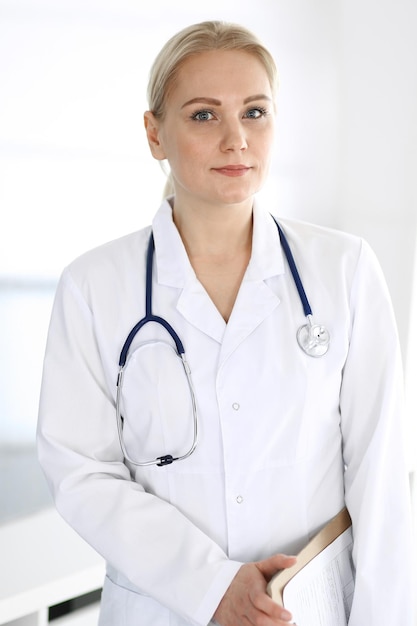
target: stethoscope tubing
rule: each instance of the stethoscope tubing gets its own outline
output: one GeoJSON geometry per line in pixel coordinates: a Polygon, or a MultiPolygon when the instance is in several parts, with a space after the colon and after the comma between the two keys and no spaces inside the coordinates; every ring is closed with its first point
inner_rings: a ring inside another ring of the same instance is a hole
{"type": "Polygon", "coordinates": [[[305,291],[292,253],[287,239],[281,227],[275,218],[272,216],[278,229],[280,240],[282,246],[292,275],[301,301],[303,308],[305,317],[312,316],[312,310],[305,291]]]}
{"type": "Polygon", "coordinates": [[[145,291],[146,297],[146,302],[145,317],[140,320],[132,329],[126,339],[120,354],[119,363],[119,367],[125,366],[128,352],[131,344],[135,336],[143,326],[150,322],[154,322],[163,326],[171,336],[175,343],[179,355],[186,353],[182,342],[178,335],[171,325],[163,318],[152,314],[152,271],[154,250],[155,248],[153,233],[151,233],[148,245],[146,265],[146,287],[145,291]]]}
{"type": "Polygon", "coordinates": [[[131,330],[124,343],[119,360],[119,369],[117,378],[116,407],[116,416],[119,442],[125,459],[135,466],[149,466],[153,465],[162,466],[168,465],[174,462],[186,459],[193,453],[196,447],[198,439],[198,421],[197,406],[190,368],[185,356],[185,350],[182,342],[178,335],[171,325],[163,318],[152,314],[152,272],[154,251],[155,247],[153,233],[151,233],[148,245],[146,263],[146,287],[145,291],[146,299],[146,306],[145,315],[131,330]],[[193,438],[192,443],[187,452],[182,455],[175,457],[170,454],[166,454],[149,461],[138,462],[133,460],[128,453],[123,438],[123,419],[120,408],[121,404],[121,394],[123,383],[124,370],[126,363],[129,349],[134,338],[141,329],[147,324],[152,322],[157,323],[164,327],[175,343],[177,354],[180,357],[190,392],[192,405],[193,421],[193,438]]]}
{"type": "MultiPolygon", "coordinates": [[[[130,331],[124,343],[120,354],[116,396],[116,417],[119,442],[125,459],[135,466],[165,466],[177,461],[186,459],[193,453],[197,445],[198,435],[198,421],[197,406],[190,368],[186,359],[183,343],[174,329],[166,320],[152,313],[152,287],[153,259],[155,247],[153,233],[151,232],[149,239],[146,258],[146,306],[145,315],[130,331]],[[177,354],[181,360],[191,395],[193,418],[193,438],[191,446],[185,454],[175,457],[170,454],[163,455],[152,460],[139,462],[132,459],[127,452],[123,437],[123,419],[120,408],[124,371],[130,346],[137,333],[147,324],[153,322],[159,324],[168,332],[175,344],[177,354]]],[[[291,250],[287,239],[281,227],[275,218],[271,215],[277,227],[281,244],[293,278],[308,323],[298,329],[297,334],[297,341],[302,350],[309,356],[320,357],[327,353],[329,342],[329,333],[323,326],[314,325],[312,321],[312,310],[306,294],[291,250]]]]}

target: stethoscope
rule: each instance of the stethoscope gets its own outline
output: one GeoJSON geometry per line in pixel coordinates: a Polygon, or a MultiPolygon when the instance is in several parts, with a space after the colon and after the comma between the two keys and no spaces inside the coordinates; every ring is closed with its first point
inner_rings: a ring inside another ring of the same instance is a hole
{"type": "MultiPolygon", "coordinates": [[[[193,453],[197,445],[198,433],[198,422],[197,407],[190,368],[186,359],[183,343],[174,329],[164,318],[152,314],[152,276],[153,258],[155,246],[152,232],[148,244],[146,262],[146,296],[145,315],[132,329],[126,339],[120,353],[116,395],[116,416],[119,442],[125,459],[133,465],[141,467],[156,465],[163,466],[186,459],[193,453]],[[181,361],[188,385],[191,397],[193,420],[193,439],[190,447],[184,454],[177,456],[166,454],[148,461],[135,461],[128,454],[123,438],[123,418],[121,414],[121,401],[124,373],[129,349],[133,340],[137,334],[150,321],[162,326],[174,341],[177,355],[181,361]]],[[[307,322],[298,329],[296,334],[298,345],[309,357],[321,357],[327,353],[330,343],[330,336],[325,326],[313,323],[312,311],[287,239],[278,222],[273,218],[278,229],[281,244],[301,301],[307,322]]]]}

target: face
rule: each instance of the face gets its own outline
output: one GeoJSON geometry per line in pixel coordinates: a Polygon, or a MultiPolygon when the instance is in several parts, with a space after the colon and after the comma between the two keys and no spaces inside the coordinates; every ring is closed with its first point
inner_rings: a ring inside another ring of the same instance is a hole
{"type": "Polygon", "coordinates": [[[156,159],[168,159],[175,186],[175,204],[225,205],[252,202],[253,196],[263,185],[268,171],[274,132],[274,106],[271,88],[266,71],[261,63],[255,56],[243,51],[216,51],[203,52],[187,59],[181,67],[174,85],[168,96],[163,120],[156,120],[150,111],[145,114],[145,124],[152,153],[156,159]]]}

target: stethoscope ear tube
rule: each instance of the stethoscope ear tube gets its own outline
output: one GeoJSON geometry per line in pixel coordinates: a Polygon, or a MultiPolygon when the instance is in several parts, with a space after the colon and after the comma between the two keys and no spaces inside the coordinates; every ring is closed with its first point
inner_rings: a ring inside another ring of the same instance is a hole
{"type": "Polygon", "coordinates": [[[125,459],[133,465],[140,467],[155,465],[160,467],[188,458],[194,451],[197,445],[198,439],[198,418],[197,407],[194,389],[191,376],[191,371],[188,363],[185,357],[185,352],[178,355],[181,360],[184,371],[190,392],[193,418],[193,436],[192,443],[188,451],[181,455],[175,457],[170,454],[163,455],[152,460],[146,461],[136,461],[130,457],[125,446],[123,436],[123,417],[121,414],[121,397],[123,384],[124,370],[125,364],[120,365],[117,378],[116,401],[116,416],[118,436],[121,449],[125,459]]]}
{"type": "Polygon", "coordinates": [[[145,316],[133,327],[125,341],[120,354],[119,361],[119,369],[117,377],[116,402],[116,415],[118,436],[121,449],[125,459],[135,466],[145,466],[156,465],[161,467],[172,463],[178,460],[183,460],[189,457],[194,451],[197,445],[198,431],[198,420],[196,400],[191,375],[191,371],[185,356],[185,350],[182,342],[178,335],[171,325],[164,319],[158,316],[152,315],[152,272],[154,249],[155,248],[153,234],[151,233],[148,245],[147,253],[146,276],[146,309],[145,316]],[[171,454],[167,454],[148,461],[139,462],[132,459],[128,453],[123,438],[123,417],[121,414],[121,397],[123,382],[124,370],[126,363],[129,349],[135,336],[146,324],[152,322],[162,325],[171,337],[175,344],[177,354],[181,361],[190,391],[193,417],[193,438],[192,443],[188,451],[182,455],[175,457],[171,454]]]}

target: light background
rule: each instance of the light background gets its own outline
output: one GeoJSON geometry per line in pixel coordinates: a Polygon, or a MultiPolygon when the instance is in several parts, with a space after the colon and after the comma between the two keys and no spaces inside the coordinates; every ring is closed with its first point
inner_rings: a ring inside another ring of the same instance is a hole
{"type": "Polygon", "coordinates": [[[372,245],[381,261],[393,298],[406,366],[410,453],[410,463],[415,464],[416,365],[417,339],[412,321],[416,319],[417,161],[417,3],[413,0],[309,0],[211,1],[205,4],[182,0],[30,0],[0,0],[0,275],[0,446],[33,446],[43,352],[54,286],[63,266],[85,250],[148,224],[159,204],[164,178],[157,163],[150,158],[142,123],[148,72],[153,58],[169,36],[190,23],[207,19],[224,19],[242,23],[256,32],[275,56],[280,74],[279,111],[276,153],[269,184],[262,195],[277,214],[304,219],[363,235],[372,245]]]}

